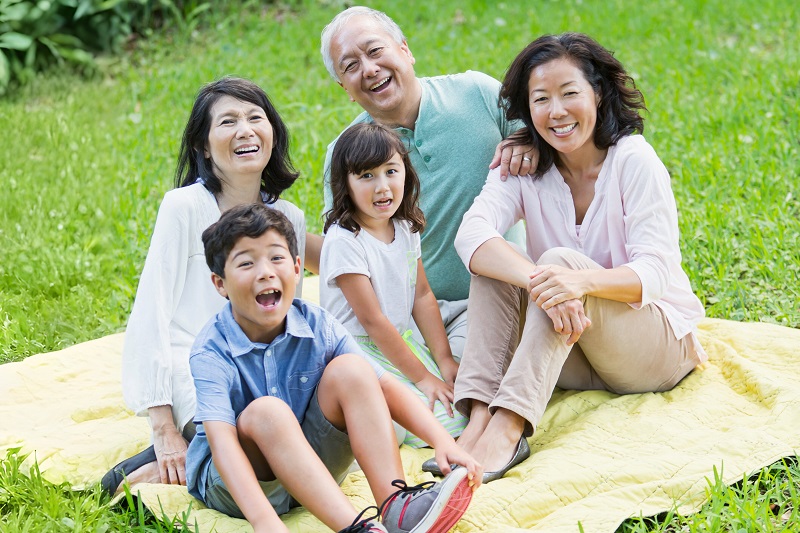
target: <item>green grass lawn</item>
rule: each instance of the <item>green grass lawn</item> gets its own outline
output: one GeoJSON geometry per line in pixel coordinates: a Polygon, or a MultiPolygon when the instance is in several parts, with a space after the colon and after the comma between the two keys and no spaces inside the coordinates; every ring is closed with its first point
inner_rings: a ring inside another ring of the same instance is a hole
{"type": "MultiPolygon", "coordinates": [[[[320,30],[346,4],[342,1],[308,2],[262,7],[254,3],[216,13],[212,21],[190,36],[158,35],[125,56],[106,60],[105,74],[91,81],[56,72],[0,102],[0,319],[0,362],[13,361],[122,330],[129,313],[161,196],[171,188],[179,138],[198,86],[227,73],[251,78],[267,90],[291,130],[293,158],[302,177],[285,196],[305,209],[310,228],[320,230],[322,167],[326,144],[360,111],[326,73],[318,52],[320,30]]],[[[645,135],[670,170],[679,210],[685,268],[710,317],[800,326],[800,38],[800,13],[794,0],[737,1],[637,2],[591,0],[482,2],[447,0],[441,2],[369,3],[393,16],[406,32],[419,76],[475,69],[501,78],[507,65],[522,47],[542,33],[584,31],[612,50],[632,72],[648,103],[645,135]]],[[[5,516],[7,503],[0,489],[0,505],[5,516]]],[[[777,475],[797,481],[776,465],[777,475]]]]}

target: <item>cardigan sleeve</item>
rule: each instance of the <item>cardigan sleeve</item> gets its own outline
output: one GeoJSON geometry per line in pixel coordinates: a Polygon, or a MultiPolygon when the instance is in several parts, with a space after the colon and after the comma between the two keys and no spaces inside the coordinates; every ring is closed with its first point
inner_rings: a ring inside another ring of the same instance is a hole
{"type": "Polygon", "coordinates": [[[303,270],[305,266],[306,225],[304,212],[293,203],[283,199],[279,199],[273,204],[267,207],[273,207],[284,214],[291,223],[295,231],[298,250],[298,254],[301,259],[301,275],[297,286],[296,297],[302,298],[303,277],[303,270]]]}
{"type": "Polygon", "coordinates": [[[464,216],[455,239],[454,245],[459,256],[468,270],[471,259],[476,250],[485,242],[495,237],[502,237],[515,223],[524,217],[521,193],[520,178],[516,176],[509,176],[505,182],[500,180],[499,167],[490,171],[486,181],[480,193],[464,216]]]}
{"type": "Polygon", "coordinates": [[[669,173],[653,149],[639,136],[632,136],[624,146],[624,153],[620,153],[620,188],[624,215],[625,247],[629,261],[624,265],[635,271],[642,283],[642,301],[631,306],[637,309],[662,298],[670,288],[673,268],[680,269],[679,234],[676,203],[671,189],[669,173]]]}
{"type": "Polygon", "coordinates": [[[149,248],[126,331],[123,353],[123,370],[122,385],[125,402],[138,416],[145,416],[149,407],[173,404],[172,378],[173,368],[173,358],[170,334],[170,325],[186,283],[191,236],[198,230],[192,227],[190,212],[192,208],[190,199],[171,192],[166,194],[159,209],[149,248]]]}

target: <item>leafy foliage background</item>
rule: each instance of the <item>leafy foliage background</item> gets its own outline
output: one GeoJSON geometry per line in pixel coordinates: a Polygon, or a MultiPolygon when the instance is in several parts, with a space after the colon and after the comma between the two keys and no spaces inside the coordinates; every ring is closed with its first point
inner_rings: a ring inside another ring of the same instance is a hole
{"type": "Polygon", "coordinates": [[[192,0],[44,0],[36,1],[0,0],[0,94],[4,94],[15,84],[24,84],[32,82],[36,74],[55,65],[68,65],[88,73],[96,69],[95,54],[116,53],[136,35],[146,35],[157,29],[169,26],[178,26],[182,31],[194,27],[202,13],[210,8],[211,3],[192,0]]]}

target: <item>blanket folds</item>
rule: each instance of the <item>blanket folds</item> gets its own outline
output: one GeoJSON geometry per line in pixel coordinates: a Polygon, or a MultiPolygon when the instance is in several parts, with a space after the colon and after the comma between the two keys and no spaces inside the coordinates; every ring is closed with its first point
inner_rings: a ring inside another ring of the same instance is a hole
{"type": "MultiPolygon", "coordinates": [[[[586,532],[612,532],[627,516],[656,514],[677,505],[683,513],[700,507],[715,466],[726,483],[733,483],[748,474],[800,449],[800,331],[779,326],[708,319],[700,324],[700,340],[711,357],[670,392],[621,396],[599,391],[578,392],[557,390],[536,433],[529,439],[533,455],[503,479],[480,488],[455,532],[527,531],[577,532],[579,521],[586,532]]],[[[0,366],[1,419],[0,452],[19,447],[37,461],[44,476],[54,482],[68,481],[78,488],[98,481],[109,467],[149,445],[149,425],[126,409],[121,397],[120,375],[123,334],[118,334],[0,366]]],[[[211,510],[189,496],[184,487],[140,485],[133,490],[157,516],[180,516],[189,509],[201,532],[252,532],[246,521],[230,518],[211,510]]],[[[342,487],[358,509],[374,503],[362,472],[354,472],[342,487]]],[[[433,453],[404,447],[400,450],[410,483],[432,479],[420,471],[420,464],[433,453]]],[[[326,531],[325,527],[305,510],[297,508],[283,517],[292,531],[326,531]]]]}

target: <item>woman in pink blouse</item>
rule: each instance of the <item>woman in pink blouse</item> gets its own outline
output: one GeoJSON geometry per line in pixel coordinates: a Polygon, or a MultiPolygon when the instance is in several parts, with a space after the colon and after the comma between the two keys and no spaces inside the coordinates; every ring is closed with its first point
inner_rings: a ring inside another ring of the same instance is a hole
{"type": "Polygon", "coordinates": [[[522,141],[538,148],[539,160],[534,174],[500,180],[499,173],[492,170],[483,189],[463,220],[454,246],[473,275],[469,298],[469,316],[482,318],[469,324],[466,346],[455,386],[456,407],[471,419],[459,443],[486,467],[484,482],[499,478],[530,454],[526,438],[532,434],[555,387],[584,390],[600,389],[622,394],[670,390],[706,356],[696,337],[696,325],[705,313],[681,266],[676,206],[666,168],[643,136],[643,97],[619,61],[610,52],[584,34],[570,33],[541,37],[524,49],[509,67],[500,95],[508,120],[520,119],[526,124],[529,138],[522,141]],[[527,254],[506,242],[501,235],[520,219],[526,221],[527,254]]]}

